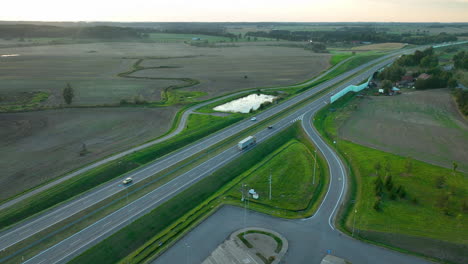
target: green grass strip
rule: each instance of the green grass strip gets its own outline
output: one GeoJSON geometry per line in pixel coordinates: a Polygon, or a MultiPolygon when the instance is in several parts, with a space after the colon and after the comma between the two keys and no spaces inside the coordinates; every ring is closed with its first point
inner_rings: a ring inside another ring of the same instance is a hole
{"type": "MultiPolygon", "coordinates": [[[[268,140],[258,145],[240,157],[231,162],[211,175],[196,183],[156,209],[127,226],[95,246],[89,249],[81,255],[71,261],[70,263],[113,263],[117,262],[149,241],[155,236],[187,213],[201,204],[225,185],[250,168],[274,151],[277,147],[285,144],[298,133],[299,126],[291,126],[268,140]]],[[[147,253],[142,256],[139,253],[135,254],[135,258],[142,260],[153,254],[153,251],[159,247],[159,241],[154,241],[150,248],[147,246],[142,249],[147,253]]],[[[173,227],[174,232],[170,234],[171,239],[164,241],[164,245],[168,243],[176,237],[178,233],[182,233],[185,228],[179,229],[177,228],[182,222],[173,227]]],[[[140,262],[135,259],[131,262],[140,262]]]]}
{"type": "Polygon", "coordinates": [[[192,115],[189,119],[188,124],[189,128],[173,138],[111,162],[66,181],[45,191],[31,197],[20,202],[13,207],[6,208],[0,212],[0,228],[4,228],[27,218],[42,211],[65,201],[79,194],[89,190],[99,185],[131,171],[157,158],[165,155],[204,137],[212,133],[241,120],[243,117],[239,115],[234,115],[227,117],[219,117],[207,115],[192,115]]]}

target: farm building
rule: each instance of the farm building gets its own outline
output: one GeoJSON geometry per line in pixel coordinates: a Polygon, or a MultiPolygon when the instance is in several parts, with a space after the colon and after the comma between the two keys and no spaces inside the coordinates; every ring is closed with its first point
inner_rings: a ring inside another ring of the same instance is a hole
{"type": "Polygon", "coordinates": [[[431,76],[431,75],[424,73],[420,74],[417,78],[418,79],[426,80],[430,78],[431,76]]]}
{"type": "Polygon", "coordinates": [[[415,78],[413,76],[409,75],[404,75],[401,80],[395,83],[399,87],[410,87],[414,85],[415,78]]]}

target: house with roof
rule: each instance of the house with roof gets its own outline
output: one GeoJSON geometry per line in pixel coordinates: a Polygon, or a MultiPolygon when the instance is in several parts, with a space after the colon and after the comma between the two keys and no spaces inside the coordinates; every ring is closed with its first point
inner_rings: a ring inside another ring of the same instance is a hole
{"type": "Polygon", "coordinates": [[[421,74],[415,79],[420,80],[418,79],[426,80],[430,78],[432,76],[426,73],[423,73],[421,74]]]}
{"type": "Polygon", "coordinates": [[[414,86],[415,78],[411,75],[406,75],[402,77],[400,81],[396,82],[396,86],[399,87],[410,87],[414,86]]]}

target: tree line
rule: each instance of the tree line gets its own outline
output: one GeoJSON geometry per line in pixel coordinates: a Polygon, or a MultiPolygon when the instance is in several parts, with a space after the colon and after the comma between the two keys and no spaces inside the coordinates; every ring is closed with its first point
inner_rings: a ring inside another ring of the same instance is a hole
{"type": "MultiPolygon", "coordinates": [[[[382,80],[388,80],[392,82],[398,82],[406,72],[405,67],[418,66],[426,73],[431,76],[427,79],[418,79],[415,83],[415,88],[419,90],[432,89],[445,87],[454,88],[458,85],[452,72],[443,70],[439,67],[439,62],[438,58],[434,53],[433,47],[432,47],[422,51],[417,50],[414,54],[408,55],[404,55],[397,60],[390,66],[385,68],[382,72],[378,74],[378,78],[382,80]]],[[[417,71],[412,73],[413,78],[418,76],[423,72],[417,71]]]]}
{"type": "Polygon", "coordinates": [[[0,25],[0,37],[5,39],[18,38],[22,39],[26,38],[47,37],[60,37],[83,38],[115,39],[126,38],[144,38],[148,36],[146,30],[134,28],[126,27],[101,26],[85,27],[62,27],[46,25],[16,24],[12,25],[8,24],[6,25],[0,25]]]}
{"type": "Polygon", "coordinates": [[[457,40],[457,36],[445,33],[441,33],[437,35],[415,34],[406,33],[402,34],[393,34],[381,31],[371,27],[345,27],[339,30],[323,31],[300,31],[278,30],[247,32],[245,36],[261,37],[293,41],[305,41],[309,40],[326,43],[335,42],[346,42],[359,41],[380,43],[387,42],[396,42],[416,44],[420,45],[423,44],[448,42],[457,40]]]}

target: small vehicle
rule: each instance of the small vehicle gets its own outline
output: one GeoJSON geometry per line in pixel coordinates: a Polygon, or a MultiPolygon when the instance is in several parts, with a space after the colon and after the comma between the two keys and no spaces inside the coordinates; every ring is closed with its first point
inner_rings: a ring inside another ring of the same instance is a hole
{"type": "Polygon", "coordinates": [[[251,120],[252,121],[256,121],[256,117],[252,117],[251,120]]]}
{"type": "Polygon", "coordinates": [[[124,180],[121,182],[125,185],[130,183],[134,180],[133,179],[129,177],[124,180]]]}
{"type": "Polygon", "coordinates": [[[272,129],[274,127],[270,125],[269,127],[268,125],[268,129],[272,129]]]}

